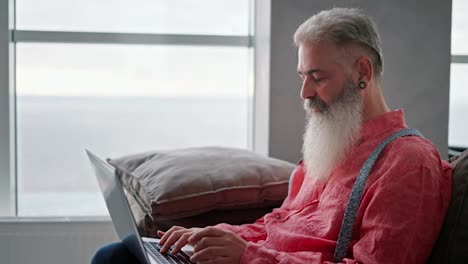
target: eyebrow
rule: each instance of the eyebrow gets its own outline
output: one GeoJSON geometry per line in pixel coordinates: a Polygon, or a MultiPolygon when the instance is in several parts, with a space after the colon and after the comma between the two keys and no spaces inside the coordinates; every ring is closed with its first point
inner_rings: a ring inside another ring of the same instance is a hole
{"type": "Polygon", "coordinates": [[[300,70],[296,71],[298,72],[298,74],[306,76],[310,75],[314,73],[322,71],[323,70],[316,68],[318,69],[310,69],[304,72],[301,72],[300,70]]]}

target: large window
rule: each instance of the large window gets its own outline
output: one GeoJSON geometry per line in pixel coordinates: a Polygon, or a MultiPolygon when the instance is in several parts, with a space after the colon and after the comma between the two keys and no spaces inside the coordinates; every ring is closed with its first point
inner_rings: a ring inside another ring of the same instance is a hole
{"type": "Polygon", "coordinates": [[[14,13],[16,21],[12,34],[15,46],[13,64],[15,74],[16,136],[16,200],[18,216],[99,216],[107,214],[97,183],[88,163],[84,150],[88,148],[103,157],[113,157],[150,150],[212,145],[251,148],[252,56],[251,5],[249,0],[174,0],[107,0],[103,1],[49,0],[16,0],[14,13]]]}
{"type": "Polygon", "coordinates": [[[468,9],[468,1],[464,0],[453,0],[452,5],[452,46],[451,50],[452,56],[451,72],[450,91],[450,106],[449,129],[449,146],[456,149],[460,150],[468,148],[468,124],[466,121],[466,114],[468,111],[468,30],[468,16],[466,16],[468,9]]]}

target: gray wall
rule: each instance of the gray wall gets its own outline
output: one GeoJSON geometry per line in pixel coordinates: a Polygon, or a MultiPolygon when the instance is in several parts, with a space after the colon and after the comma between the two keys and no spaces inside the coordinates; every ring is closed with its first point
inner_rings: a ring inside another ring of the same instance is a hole
{"type": "Polygon", "coordinates": [[[360,7],[373,17],[378,26],[382,40],[384,59],[383,91],[388,104],[393,109],[404,108],[408,125],[419,130],[429,139],[435,143],[443,157],[446,157],[448,141],[448,119],[451,21],[451,1],[428,0],[410,1],[405,0],[379,1],[372,0],[350,1],[272,0],[271,7],[270,106],[269,155],[294,162],[301,157],[302,136],[304,125],[304,116],[299,95],[301,84],[296,72],[297,57],[296,50],[292,43],[292,37],[298,25],[306,19],[320,10],[329,9],[333,7],[360,7]]]}

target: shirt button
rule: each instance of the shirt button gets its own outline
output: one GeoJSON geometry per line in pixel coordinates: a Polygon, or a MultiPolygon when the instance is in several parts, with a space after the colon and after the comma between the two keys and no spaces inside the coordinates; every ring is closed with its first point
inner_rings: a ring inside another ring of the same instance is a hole
{"type": "Polygon", "coordinates": [[[281,215],[280,214],[276,214],[275,217],[278,221],[279,220],[281,219],[281,215]]]}

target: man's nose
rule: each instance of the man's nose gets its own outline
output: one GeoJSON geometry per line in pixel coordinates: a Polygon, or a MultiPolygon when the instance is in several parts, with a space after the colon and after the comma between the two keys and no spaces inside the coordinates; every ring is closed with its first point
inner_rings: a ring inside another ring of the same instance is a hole
{"type": "Polygon", "coordinates": [[[311,81],[309,77],[305,77],[307,78],[304,78],[301,90],[301,98],[304,100],[308,98],[314,97],[316,94],[316,87],[312,80],[311,81]]]}

